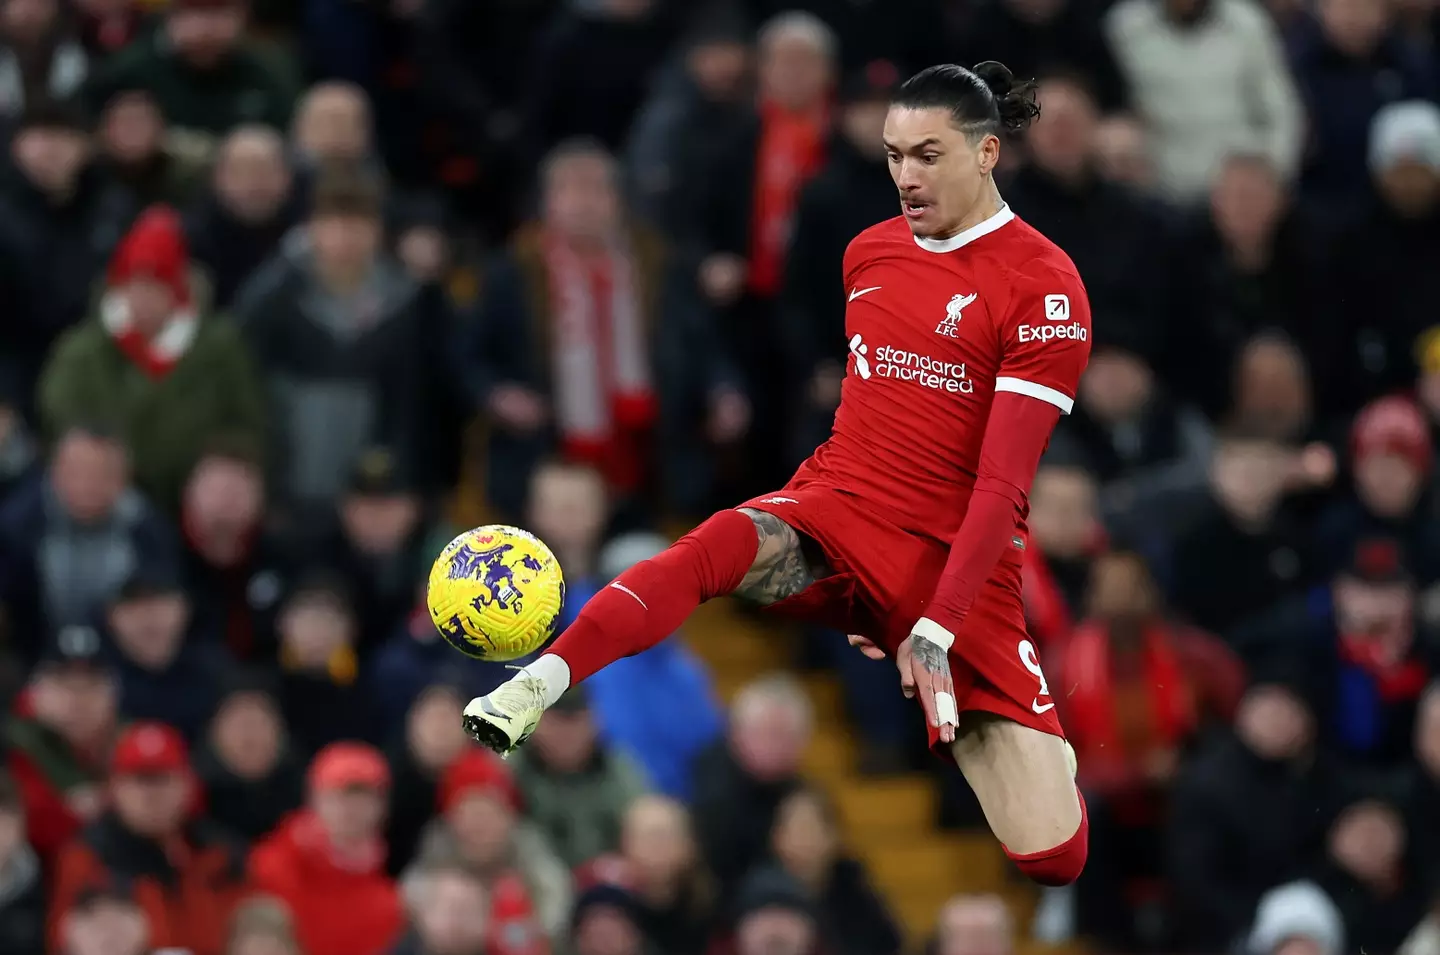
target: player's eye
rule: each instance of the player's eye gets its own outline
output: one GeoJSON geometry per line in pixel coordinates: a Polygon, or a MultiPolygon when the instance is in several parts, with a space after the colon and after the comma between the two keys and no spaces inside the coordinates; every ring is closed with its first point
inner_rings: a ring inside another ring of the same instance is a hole
{"type": "Polygon", "coordinates": [[[898,163],[901,158],[899,154],[894,152],[887,153],[888,160],[892,163],[898,163]]]}
{"type": "Polygon", "coordinates": [[[933,165],[938,160],[939,156],[938,154],[928,153],[922,156],[922,160],[928,165],[933,165]]]}

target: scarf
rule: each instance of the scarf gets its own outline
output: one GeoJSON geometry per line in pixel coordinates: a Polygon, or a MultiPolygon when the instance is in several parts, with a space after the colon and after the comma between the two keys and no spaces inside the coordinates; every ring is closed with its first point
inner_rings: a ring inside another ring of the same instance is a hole
{"type": "Polygon", "coordinates": [[[1190,685],[1172,637],[1162,623],[1145,624],[1140,643],[1136,671],[1128,675],[1118,674],[1107,625],[1089,620],[1078,627],[1065,649],[1063,672],[1068,696],[1066,723],[1088,759],[1116,761],[1139,757],[1145,744],[1164,747],[1176,745],[1197,723],[1190,685]],[[1138,706],[1125,706],[1139,693],[1138,706]]]}
{"type": "Polygon", "coordinates": [[[566,457],[596,465],[613,486],[633,490],[645,472],[645,439],[659,412],[653,390],[643,316],[636,290],[635,264],[629,248],[615,247],[593,261],[586,261],[564,243],[550,239],[544,245],[554,332],[552,356],[556,419],[566,457]]]}
{"type": "Polygon", "coordinates": [[[1372,636],[1340,633],[1339,654],[1343,663],[1363,673],[1373,681],[1375,693],[1381,702],[1388,704],[1411,701],[1419,697],[1429,681],[1429,671],[1422,661],[1411,657],[1395,662],[1386,659],[1386,650],[1381,641],[1372,636]]]}
{"type": "Polygon", "coordinates": [[[156,334],[147,336],[133,326],[128,305],[121,294],[108,291],[100,302],[100,318],[102,325],[123,354],[151,379],[160,380],[172,371],[194,342],[198,329],[198,319],[194,312],[186,309],[175,312],[156,334]]]}
{"type": "Polygon", "coordinates": [[[783,267],[794,213],[800,189],[819,169],[823,162],[826,132],[828,128],[828,110],[794,113],[769,102],[760,105],[760,134],[752,199],[748,278],[750,291],[759,297],[770,298],[778,293],[783,276],[783,267]]]}

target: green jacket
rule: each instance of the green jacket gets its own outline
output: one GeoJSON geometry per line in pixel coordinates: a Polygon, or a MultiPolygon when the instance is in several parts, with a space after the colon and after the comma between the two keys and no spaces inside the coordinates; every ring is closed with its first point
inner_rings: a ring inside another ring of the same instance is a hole
{"type": "Polygon", "coordinates": [[[572,868],[596,857],[617,850],[623,818],[630,803],[648,790],[642,771],[624,754],[614,750],[600,750],[590,767],[580,773],[563,775],[548,771],[535,756],[533,748],[521,751],[511,758],[509,765],[523,800],[526,818],[543,831],[562,860],[572,868]]]}
{"type": "Polygon", "coordinates": [[[135,481],[160,508],[177,514],[183,487],[192,468],[218,438],[241,442],[257,451],[263,450],[266,402],[262,382],[235,327],[223,317],[211,315],[201,319],[194,341],[171,372],[160,380],[150,377],[119,350],[110,334],[94,316],[64,335],[54,349],[39,382],[39,408],[45,431],[53,438],[76,422],[100,422],[120,429],[131,449],[135,481]]]}
{"type": "Polygon", "coordinates": [[[87,99],[97,111],[119,92],[140,89],[154,96],[169,126],[221,135],[242,123],[262,123],[286,130],[298,92],[288,76],[255,47],[243,46],[213,70],[198,72],[174,55],[163,28],[139,39],[113,56],[87,83],[87,99]]]}

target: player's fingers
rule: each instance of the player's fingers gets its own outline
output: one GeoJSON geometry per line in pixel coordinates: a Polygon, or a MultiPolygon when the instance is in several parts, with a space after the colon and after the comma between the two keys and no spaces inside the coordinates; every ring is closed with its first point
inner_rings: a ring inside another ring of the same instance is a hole
{"type": "Polygon", "coordinates": [[[934,693],[937,723],[941,741],[949,743],[955,740],[958,723],[958,709],[954,691],[953,680],[947,666],[944,674],[936,674],[934,680],[934,693]]]}
{"type": "Polygon", "coordinates": [[[907,699],[914,698],[916,691],[916,682],[912,664],[912,654],[910,644],[908,640],[902,642],[896,653],[896,664],[900,677],[902,692],[907,699]]]}

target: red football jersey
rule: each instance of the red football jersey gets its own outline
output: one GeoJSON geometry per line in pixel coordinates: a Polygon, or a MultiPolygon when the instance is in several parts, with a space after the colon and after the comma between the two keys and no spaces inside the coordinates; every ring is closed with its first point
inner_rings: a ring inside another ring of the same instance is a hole
{"type": "Polygon", "coordinates": [[[1014,392],[1053,404],[1069,414],[1090,351],[1091,317],[1086,292],[1072,261],[1063,251],[1004,207],[994,217],[945,241],[917,238],[901,216],[879,223],[853,239],[843,257],[849,361],[831,438],[803,465],[799,477],[821,480],[859,497],[900,528],[950,542],[963,520],[974,483],[993,397],[998,390],[1014,392]]]}

